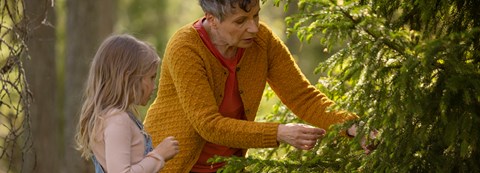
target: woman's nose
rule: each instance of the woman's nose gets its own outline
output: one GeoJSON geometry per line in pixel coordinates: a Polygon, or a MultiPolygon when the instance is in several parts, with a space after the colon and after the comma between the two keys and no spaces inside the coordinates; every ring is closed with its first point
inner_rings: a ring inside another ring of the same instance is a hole
{"type": "Polygon", "coordinates": [[[257,33],[258,31],[258,22],[255,20],[251,20],[248,22],[248,26],[247,31],[251,33],[257,33]]]}

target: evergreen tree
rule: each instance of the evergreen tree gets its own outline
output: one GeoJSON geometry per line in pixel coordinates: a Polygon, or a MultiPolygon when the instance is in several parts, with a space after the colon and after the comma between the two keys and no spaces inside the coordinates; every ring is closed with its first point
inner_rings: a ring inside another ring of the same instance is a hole
{"type": "MultiPolygon", "coordinates": [[[[352,140],[338,135],[339,131],[351,125],[352,122],[342,125],[333,126],[325,138],[311,151],[301,151],[283,145],[276,149],[252,151],[246,159],[238,158],[217,158],[212,160],[219,161],[225,160],[229,163],[224,172],[233,172],[244,169],[251,172],[430,172],[480,172],[480,153],[478,147],[480,136],[480,58],[480,0],[437,0],[433,1],[415,0],[410,1],[368,0],[299,0],[297,4],[300,12],[286,18],[289,34],[295,34],[303,41],[319,40],[333,54],[327,61],[319,65],[317,71],[325,74],[319,81],[317,87],[337,103],[337,107],[357,113],[365,123],[360,129],[360,134],[352,140]],[[362,139],[370,139],[365,142],[378,144],[376,150],[366,155],[360,146],[362,139]],[[379,135],[375,140],[365,137],[373,129],[379,129],[379,135]]],[[[267,116],[266,120],[284,122],[297,121],[283,105],[279,104],[274,116],[267,116]],[[275,119],[279,114],[284,117],[275,119]]],[[[274,0],[277,5],[291,0],[274,0]]]]}

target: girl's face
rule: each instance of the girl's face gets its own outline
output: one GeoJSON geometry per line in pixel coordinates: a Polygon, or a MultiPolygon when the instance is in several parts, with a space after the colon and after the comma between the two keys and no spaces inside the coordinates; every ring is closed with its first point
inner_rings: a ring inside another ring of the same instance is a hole
{"type": "Polygon", "coordinates": [[[143,94],[142,96],[140,105],[145,106],[148,102],[150,99],[152,93],[156,88],[156,84],[155,86],[156,80],[155,82],[157,71],[157,67],[155,67],[147,73],[142,79],[142,84],[143,94]]]}
{"type": "Polygon", "coordinates": [[[226,15],[223,22],[219,22],[219,20],[215,20],[216,24],[216,33],[222,43],[231,46],[243,48],[247,48],[253,45],[254,39],[258,31],[259,19],[259,15],[260,7],[258,1],[254,6],[252,6],[249,12],[246,12],[237,6],[233,14],[226,15]]]}

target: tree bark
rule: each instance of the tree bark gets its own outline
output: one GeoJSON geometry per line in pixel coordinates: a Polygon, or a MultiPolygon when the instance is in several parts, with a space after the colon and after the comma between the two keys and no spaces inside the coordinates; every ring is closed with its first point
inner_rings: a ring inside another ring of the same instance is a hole
{"type": "Polygon", "coordinates": [[[50,0],[25,0],[25,10],[27,27],[29,34],[27,42],[28,52],[31,59],[25,61],[25,69],[27,78],[33,97],[33,101],[30,107],[31,123],[31,129],[33,141],[33,153],[29,153],[23,166],[24,172],[48,173],[59,169],[60,154],[58,149],[60,145],[59,117],[55,110],[56,106],[55,101],[56,92],[55,47],[56,39],[54,26],[56,22],[55,12],[50,0]]]}
{"type": "Polygon", "coordinates": [[[66,54],[65,97],[65,141],[66,146],[65,151],[66,172],[71,173],[77,173],[94,172],[93,165],[90,160],[81,159],[79,152],[75,150],[75,143],[74,138],[80,110],[82,105],[82,96],[84,85],[88,74],[89,64],[102,40],[111,34],[116,20],[116,0],[67,0],[67,9],[66,54]]]}

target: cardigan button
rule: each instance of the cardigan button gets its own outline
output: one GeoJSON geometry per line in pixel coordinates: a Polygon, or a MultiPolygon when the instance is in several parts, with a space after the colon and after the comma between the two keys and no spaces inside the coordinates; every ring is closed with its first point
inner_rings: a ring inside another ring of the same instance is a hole
{"type": "Polygon", "coordinates": [[[243,90],[239,90],[239,94],[243,94],[245,92],[243,90]]]}
{"type": "Polygon", "coordinates": [[[249,114],[250,110],[248,109],[246,109],[245,112],[245,114],[249,114]]]}
{"type": "Polygon", "coordinates": [[[240,71],[240,67],[236,67],[236,72],[239,72],[240,71]]]}

